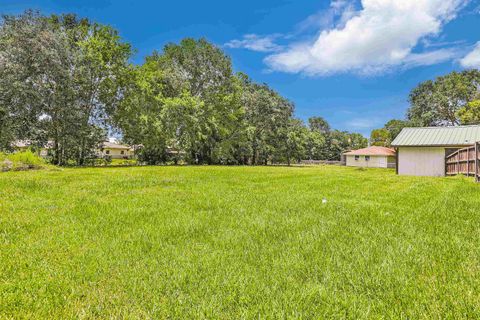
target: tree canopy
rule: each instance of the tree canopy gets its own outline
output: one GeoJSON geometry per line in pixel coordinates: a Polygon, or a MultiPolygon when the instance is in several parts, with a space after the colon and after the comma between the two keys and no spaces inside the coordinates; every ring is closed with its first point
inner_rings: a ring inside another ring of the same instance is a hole
{"type": "Polygon", "coordinates": [[[480,70],[473,69],[460,72],[453,72],[435,79],[426,81],[421,83],[412,90],[409,96],[410,107],[407,109],[406,120],[402,120],[394,119],[387,122],[383,128],[372,130],[370,138],[370,142],[374,145],[385,146],[389,146],[403,128],[408,127],[431,126],[450,126],[474,124],[480,124],[480,70]]]}
{"type": "Polygon", "coordinates": [[[468,103],[479,97],[480,83],[480,70],[473,69],[460,72],[452,72],[444,76],[439,77],[434,80],[429,80],[422,83],[412,90],[409,97],[410,103],[410,107],[407,113],[407,119],[417,126],[434,126],[457,125],[461,123],[459,116],[459,110],[467,108],[468,103]]]}
{"type": "Polygon", "coordinates": [[[5,125],[10,133],[10,139],[28,139],[43,145],[48,139],[53,141],[53,162],[57,164],[65,164],[70,161],[80,164],[93,153],[96,146],[106,136],[106,124],[109,115],[116,107],[122,96],[122,82],[127,78],[128,62],[131,52],[130,45],[122,42],[117,32],[110,27],[90,22],[72,15],[52,16],[46,17],[31,11],[18,16],[4,16],[0,31],[0,110],[8,115],[5,125]]]}
{"type": "Polygon", "coordinates": [[[410,121],[404,120],[392,119],[385,124],[383,128],[372,130],[370,137],[370,141],[371,145],[377,146],[381,146],[390,147],[392,142],[396,138],[403,128],[413,126],[413,125],[410,121]]]}
{"type": "Polygon", "coordinates": [[[476,100],[469,102],[464,106],[458,110],[457,115],[461,124],[467,125],[476,124],[480,124],[480,100],[476,100]]]}
{"type": "Polygon", "coordinates": [[[140,160],[152,164],[182,161],[193,164],[248,164],[291,163],[306,159],[339,160],[343,151],[366,146],[367,140],[361,135],[332,129],[323,117],[313,117],[308,120],[308,126],[294,115],[295,105],[266,84],[258,84],[243,73],[234,73],[231,59],[218,47],[205,39],[186,38],[178,43],[169,43],[160,51],[152,52],[140,66],[129,63],[133,51],[130,45],[122,40],[115,29],[70,14],[45,16],[37,12],[28,11],[18,16],[3,16],[0,28],[0,149],[9,149],[15,140],[28,140],[40,147],[51,141],[50,160],[59,165],[75,164],[82,165],[87,160],[96,156],[95,152],[101,141],[114,131],[126,142],[138,147],[140,160]]]}

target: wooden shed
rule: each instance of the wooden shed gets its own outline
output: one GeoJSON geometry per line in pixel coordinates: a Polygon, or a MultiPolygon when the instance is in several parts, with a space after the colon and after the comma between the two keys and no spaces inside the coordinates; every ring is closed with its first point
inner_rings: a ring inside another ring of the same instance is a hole
{"type": "Polygon", "coordinates": [[[401,175],[426,176],[446,176],[446,158],[460,149],[467,147],[474,146],[476,142],[480,141],[480,125],[472,125],[470,126],[436,127],[404,128],[392,143],[397,153],[397,173],[401,175]]]}
{"type": "Polygon", "coordinates": [[[395,168],[396,161],[395,160],[395,150],[391,148],[384,147],[378,146],[371,146],[371,147],[355,150],[350,151],[343,154],[346,160],[346,166],[359,167],[391,168],[395,168]]]}

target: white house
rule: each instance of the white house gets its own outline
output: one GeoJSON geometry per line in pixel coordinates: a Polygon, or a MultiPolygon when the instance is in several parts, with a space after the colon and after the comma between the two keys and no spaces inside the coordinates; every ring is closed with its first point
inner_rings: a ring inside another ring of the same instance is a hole
{"type": "Polygon", "coordinates": [[[480,125],[474,125],[470,126],[436,127],[404,128],[392,143],[392,146],[396,149],[398,163],[397,168],[397,173],[401,175],[428,176],[445,176],[446,172],[445,161],[446,157],[459,149],[474,145],[476,142],[480,141],[480,125]]]}
{"type": "Polygon", "coordinates": [[[372,146],[367,148],[356,150],[350,151],[343,154],[346,159],[346,166],[357,167],[364,167],[387,168],[395,168],[396,161],[395,160],[395,150],[390,148],[378,146],[372,146]]]}
{"type": "Polygon", "coordinates": [[[100,146],[97,152],[97,156],[100,157],[104,158],[105,157],[109,157],[113,159],[128,159],[133,157],[134,155],[134,150],[129,146],[116,143],[107,141],[104,141],[100,146]]]}
{"type": "MultiPolygon", "coordinates": [[[[101,143],[96,151],[96,154],[98,158],[110,157],[113,159],[128,159],[134,157],[135,153],[134,147],[129,146],[120,144],[115,142],[106,141],[101,143]]],[[[24,151],[32,148],[36,149],[39,156],[44,157],[48,157],[49,150],[53,149],[54,142],[50,140],[45,144],[40,147],[34,142],[30,140],[16,140],[12,145],[13,149],[19,151],[24,151]]]]}

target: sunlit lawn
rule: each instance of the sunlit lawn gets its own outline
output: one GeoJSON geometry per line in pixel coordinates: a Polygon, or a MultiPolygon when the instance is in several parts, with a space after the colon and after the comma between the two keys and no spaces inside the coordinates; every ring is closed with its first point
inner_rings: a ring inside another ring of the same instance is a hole
{"type": "Polygon", "coordinates": [[[427,178],[397,177],[392,170],[370,169],[365,171],[342,167],[131,167],[0,173],[0,318],[173,318],[180,319],[203,318],[230,319],[249,318],[480,318],[480,186],[466,178],[427,178]]]}

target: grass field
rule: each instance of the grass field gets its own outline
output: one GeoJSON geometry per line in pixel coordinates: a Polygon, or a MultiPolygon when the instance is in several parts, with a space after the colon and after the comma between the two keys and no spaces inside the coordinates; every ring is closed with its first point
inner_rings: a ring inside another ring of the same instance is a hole
{"type": "Polygon", "coordinates": [[[67,169],[59,171],[11,172],[0,174],[0,318],[218,318],[222,319],[257,318],[480,318],[480,187],[467,178],[427,178],[397,177],[392,170],[360,170],[342,167],[133,167],[127,168],[67,169]]]}

